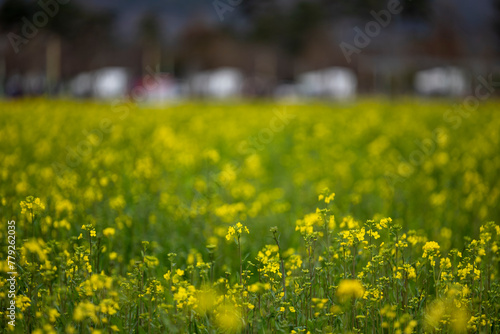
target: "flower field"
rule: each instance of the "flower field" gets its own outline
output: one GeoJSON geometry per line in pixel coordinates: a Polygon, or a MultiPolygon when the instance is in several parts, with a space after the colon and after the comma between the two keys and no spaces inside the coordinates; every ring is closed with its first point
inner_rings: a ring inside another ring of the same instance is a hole
{"type": "Polygon", "coordinates": [[[0,187],[1,213],[0,282],[1,332],[26,333],[374,333],[498,333],[500,329],[500,132],[499,101],[484,102],[474,109],[444,101],[369,100],[340,104],[317,103],[290,105],[267,103],[186,103],[158,108],[138,105],[125,101],[114,104],[37,100],[0,101],[0,187]]]}

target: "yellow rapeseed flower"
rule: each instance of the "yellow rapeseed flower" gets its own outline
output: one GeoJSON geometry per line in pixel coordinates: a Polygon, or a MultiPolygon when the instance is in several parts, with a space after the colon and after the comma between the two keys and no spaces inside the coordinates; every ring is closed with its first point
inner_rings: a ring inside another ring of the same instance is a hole
{"type": "Polygon", "coordinates": [[[365,290],[360,281],[355,279],[343,279],[340,283],[337,289],[336,294],[340,301],[343,302],[348,300],[352,298],[362,298],[365,290]]]}
{"type": "Polygon", "coordinates": [[[115,232],[115,229],[111,227],[110,227],[103,229],[103,234],[104,236],[109,237],[114,236],[115,232]]]}
{"type": "Polygon", "coordinates": [[[243,232],[249,234],[249,231],[247,227],[238,222],[238,223],[234,225],[229,227],[227,232],[226,236],[225,236],[228,241],[235,235],[238,240],[239,238],[243,232]]]}
{"type": "Polygon", "coordinates": [[[439,244],[437,242],[433,241],[428,241],[430,242],[426,242],[426,243],[422,248],[422,249],[424,252],[423,256],[421,257],[425,258],[431,253],[433,253],[439,250],[440,248],[439,244]]]}
{"type": "Polygon", "coordinates": [[[47,312],[49,317],[49,321],[53,324],[60,315],[60,313],[54,308],[50,308],[48,312],[47,312]]]}
{"type": "Polygon", "coordinates": [[[35,198],[32,196],[28,196],[27,198],[26,196],[26,201],[22,201],[20,202],[21,210],[21,214],[25,214],[27,213],[34,214],[39,213],[45,210],[45,206],[41,201],[39,197],[35,198]]]}
{"type": "Polygon", "coordinates": [[[392,222],[392,219],[390,218],[384,218],[382,219],[381,219],[379,223],[376,224],[376,227],[380,230],[384,228],[386,228],[388,227],[388,223],[392,222]]]}
{"type": "Polygon", "coordinates": [[[234,234],[235,236],[236,231],[235,233],[235,228],[232,226],[231,225],[228,229],[227,236],[226,234],[226,239],[229,241],[234,234]]]}
{"type": "Polygon", "coordinates": [[[238,332],[241,328],[243,324],[241,319],[241,315],[239,309],[235,305],[229,304],[223,304],[217,309],[216,314],[216,318],[215,318],[217,326],[222,330],[226,332],[233,333],[238,332]]]}

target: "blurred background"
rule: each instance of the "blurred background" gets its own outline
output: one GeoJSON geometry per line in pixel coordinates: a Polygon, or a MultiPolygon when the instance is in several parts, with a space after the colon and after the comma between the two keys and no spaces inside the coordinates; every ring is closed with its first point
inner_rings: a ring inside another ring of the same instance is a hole
{"type": "Polygon", "coordinates": [[[356,0],[350,1],[302,0],[121,0],[0,0],[0,96],[13,97],[42,95],[100,99],[132,98],[140,102],[169,102],[190,98],[222,99],[248,97],[259,97],[294,100],[306,97],[345,99],[371,94],[393,96],[407,95],[459,97],[474,93],[474,88],[481,84],[492,90],[500,78],[500,1],[494,0],[356,0]]]}

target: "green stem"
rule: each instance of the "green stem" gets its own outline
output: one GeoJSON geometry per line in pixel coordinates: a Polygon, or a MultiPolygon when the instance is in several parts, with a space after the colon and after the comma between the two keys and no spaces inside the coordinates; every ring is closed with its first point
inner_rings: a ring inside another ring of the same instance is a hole
{"type": "Polygon", "coordinates": [[[239,265],[239,284],[242,285],[242,266],[241,251],[240,236],[238,235],[238,247],[239,265]]]}

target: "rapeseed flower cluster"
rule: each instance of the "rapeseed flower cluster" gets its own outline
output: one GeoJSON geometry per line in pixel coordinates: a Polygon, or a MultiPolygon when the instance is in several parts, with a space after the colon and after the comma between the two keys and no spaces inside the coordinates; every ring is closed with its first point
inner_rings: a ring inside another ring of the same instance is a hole
{"type": "MultiPolygon", "coordinates": [[[[10,244],[8,221],[15,220],[15,247],[0,249],[0,271],[11,272],[8,256],[15,257],[16,285],[15,290],[16,328],[7,326],[8,313],[1,309],[2,330],[23,333],[334,333],[347,332],[428,333],[496,333],[500,322],[500,226],[487,220],[500,220],[497,208],[500,188],[495,172],[500,169],[497,105],[484,103],[471,122],[464,122],[459,133],[442,127],[442,105],[430,103],[423,107],[400,103],[395,107],[382,101],[354,103],[346,107],[330,105],[285,106],[273,115],[269,104],[235,105],[225,109],[217,105],[182,104],[159,109],[124,102],[116,106],[83,102],[30,100],[1,102],[0,139],[4,148],[0,157],[0,201],[7,220],[0,221],[0,235],[10,244]],[[414,164],[415,150],[428,147],[420,164],[414,164]],[[266,136],[278,119],[285,127],[266,136]],[[99,126],[105,116],[113,125],[105,130],[99,126]]],[[[5,274],[0,281],[0,299],[7,302],[10,283],[5,274]]]]}

